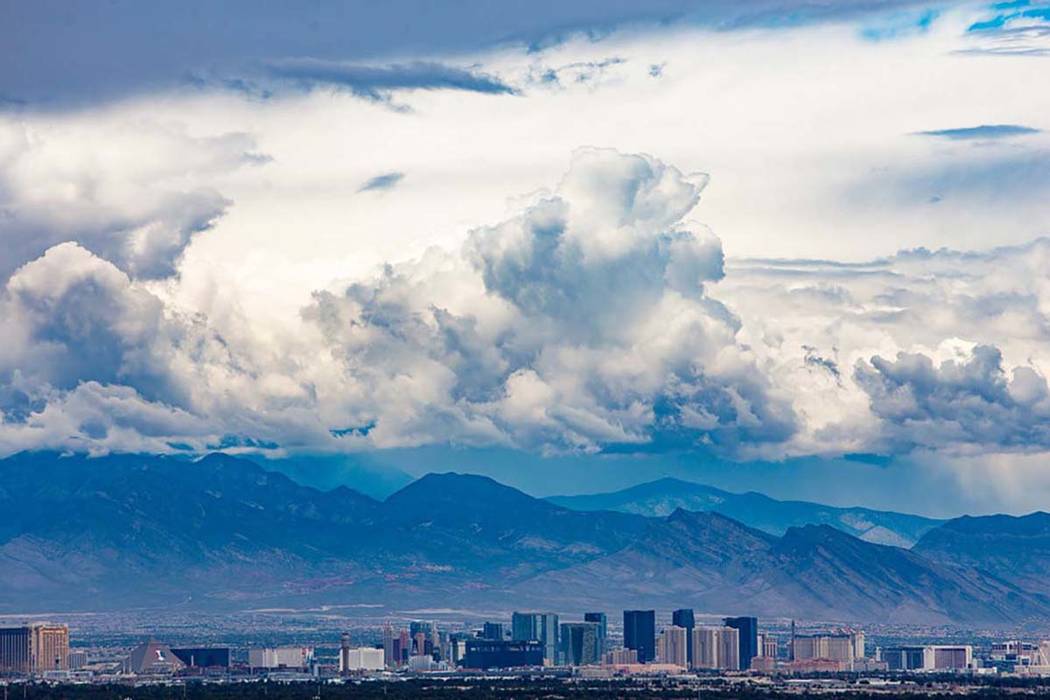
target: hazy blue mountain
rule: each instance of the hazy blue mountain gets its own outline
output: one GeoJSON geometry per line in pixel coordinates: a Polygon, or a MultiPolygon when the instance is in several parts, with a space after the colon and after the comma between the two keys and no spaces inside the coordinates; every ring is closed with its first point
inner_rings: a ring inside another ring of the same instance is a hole
{"type": "Polygon", "coordinates": [[[586,511],[609,510],[649,516],[666,516],[678,509],[700,512],[716,512],[768,533],[781,536],[792,527],[826,524],[869,542],[910,548],[924,533],[937,526],[943,521],[913,515],[855,507],[842,508],[801,501],[780,501],[756,492],[732,493],[710,486],[672,478],[664,478],[614,492],[585,495],[550,497],[551,502],[572,509],[586,511]]]}
{"type": "Polygon", "coordinates": [[[719,514],[677,510],[669,517],[654,521],[646,537],[614,554],[546,575],[522,593],[538,599],[564,591],[576,591],[579,605],[586,603],[586,591],[612,587],[632,605],[671,607],[685,604],[707,612],[756,614],[763,616],[793,616],[814,619],[925,624],[988,622],[1014,622],[1047,616],[1047,598],[1025,592],[1007,582],[969,568],[938,564],[908,550],[865,542],[824,524],[791,528],[781,538],[750,528],[719,514]]]}
{"type": "Polygon", "coordinates": [[[389,465],[375,465],[361,461],[356,456],[344,455],[310,455],[262,460],[258,463],[266,469],[284,473],[299,483],[322,490],[329,490],[342,485],[381,501],[413,481],[413,477],[401,470],[389,465]]]}
{"type": "Polygon", "coordinates": [[[860,620],[999,622],[1050,618],[1050,606],[1040,593],[1021,591],[994,574],[863,541],[829,527],[791,528],[780,538],[718,514],[677,511],[666,517],[647,517],[629,513],[576,511],[530,496],[485,477],[450,473],[426,475],[381,502],[345,487],[322,492],[244,459],[214,454],[197,462],[152,456],[68,457],[49,454],[22,454],[0,461],[0,611],[102,610],[141,606],[232,608],[356,603],[509,609],[525,605],[570,611],[592,606],[689,605],[710,611],[860,620]]]}
{"type": "Polygon", "coordinates": [[[1047,589],[1050,578],[1050,513],[1039,511],[1025,516],[996,515],[975,517],[967,516],[951,520],[925,534],[915,546],[914,550],[931,559],[966,566],[975,567],[1006,579],[1029,590],[1042,591],[1047,589]]]}

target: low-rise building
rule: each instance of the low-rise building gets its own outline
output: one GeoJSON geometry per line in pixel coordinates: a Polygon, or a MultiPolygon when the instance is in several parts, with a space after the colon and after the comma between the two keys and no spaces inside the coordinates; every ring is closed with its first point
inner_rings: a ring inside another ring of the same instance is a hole
{"type": "Polygon", "coordinates": [[[385,666],[384,659],[384,650],[380,648],[364,647],[344,649],[340,655],[339,672],[344,673],[359,671],[376,671],[383,670],[385,666]]]}
{"type": "Polygon", "coordinates": [[[261,647],[249,649],[249,667],[257,669],[278,669],[301,670],[309,668],[314,656],[314,648],[306,647],[261,647]]]}

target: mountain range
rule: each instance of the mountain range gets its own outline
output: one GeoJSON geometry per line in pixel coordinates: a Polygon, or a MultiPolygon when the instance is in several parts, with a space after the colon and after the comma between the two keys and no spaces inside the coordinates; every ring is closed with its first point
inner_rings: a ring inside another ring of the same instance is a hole
{"type": "Polygon", "coordinates": [[[668,477],[610,493],[549,497],[550,502],[572,509],[586,511],[609,510],[631,513],[653,517],[666,516],[678,509],[705,512],[716,512],[771,534],[782,535],[791,528],[814,524],[826,524],[869,542],[911,548],[925,533],[945,522],[920,516],[856,507],[842,508],[804,501],[781,501],[756,492],[733,493],[710,486],[668,477]]]}
{"type": "Polygon", "coordinates": [[[1033,567],[1025,577],[1014,576],[1002,556],[1028,556],[1028,545],[1043,547],[1040,562],[1046,562],[1046,513],[1036,518],[960,519],[927,529],[913,550],[869,542],[826,524],[790,525],[778,536],[717,513],[676,509],[666,516],[570,509],[476,475],[428,474],[381,501],[342,486],[324,492],[240,458],[215,453],[193,463],[167,457],[119,455],[94,458],[27,452],[0,462],[0,612],[95,610],[161,606],[185,609],[231,609],[329,604],[369,604],[500,609],[527,607],[571,611],[639,606],[690,606],[711,613],[745,613],[830,620],[1002,624],[1050,620],[1050,590],[1033,567]],[[1000,535],[1016,538],[1013,546],[990,558],[1000,535]],[[973,547],[958,553],[952,543],[961,538],[973,547]]]}

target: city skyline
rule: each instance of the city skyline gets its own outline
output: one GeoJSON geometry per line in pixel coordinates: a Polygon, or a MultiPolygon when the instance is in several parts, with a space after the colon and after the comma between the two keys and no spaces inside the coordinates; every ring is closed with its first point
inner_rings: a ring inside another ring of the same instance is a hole
{"type": "Polygon", "coordinates": [[[40,700],[59,696],[243,700],[271,690],[289,700],[393,696],[798,698],[1040,693],[1050,690],[1050,96],[1050,0],[274,0],[0,0],[0,688],[40,700]]]}
{"type": "MultiPolygon", "coordinates": [[[[884,645],[870,645],[864,630],[824,624],[799,633],[792,619],[787,636],[780,636],[755,618],[726,618],[722,624],[702,622],[687,628],[677,623],[712,616],[689,608],[660,613],[661,624],[655,624],[655,611],[623,610],[624,625],[598,647],[599,622],[574,619],[553,627],[544,620],[549,613],[515,612],[508,617],[475,624],[416,619],[406,625],[383,622],[380,643],[354,645],[348,632],[340,634],[335,658],[311,645],[251,646],[233,649],[224,645],[172,646],[152,636],[119,656],[115,665],[100,663],[99,658],[113,658],[113,652],[92,645],[87,652],[71,645],[69,625],[41,622],[0,629],[0,677],[30,677],[108,681],[113,673],[145,679],[209,673],[217,681],[231,674],[321,674],[331,677],[396,672],[418,674],[503,669],[604,667],[609,674],[665,674],[718,671],[785,676],[841,672],[866,674],[924,672],[968,674],[992,673],[1050,675],[1050,641],[1027,642],[1006,636],[982,643],[923,641],[920,635],[884,645]],[[491,634],[508,619],[514,632],[491,634]],[[558,651],[552,658],[544,652],[552,640],[558,651]],[[687,654],[687,631],[694,642],[687,654]]],[[[606,616],[595,612],[573,614],[571,618],[606,616]]],[[[773,629],[783,633],[783,625],[775,622],[773,629]]]]}

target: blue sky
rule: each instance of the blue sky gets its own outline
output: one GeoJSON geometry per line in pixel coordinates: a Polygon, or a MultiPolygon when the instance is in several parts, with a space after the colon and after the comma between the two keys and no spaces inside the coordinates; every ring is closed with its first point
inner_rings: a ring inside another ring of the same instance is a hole
{"type": "Polygon", "coordinates": [[[416,472],[462,465],[540,493],[600,489],[672,474],[785,496],[936,512],[1032,509],[1050,494],[1041,465],[1050,449],[1050,288],[1044,278],[1050,252],[1050,93],[1042,89],[1050,45],[1049,9],[1041,3],[796,2],[665,2],[291,4],[0,3],[0,336],[0,454],[32,449],[198,453],[216,448],[259,456],[329,455],[416,472]]]}

